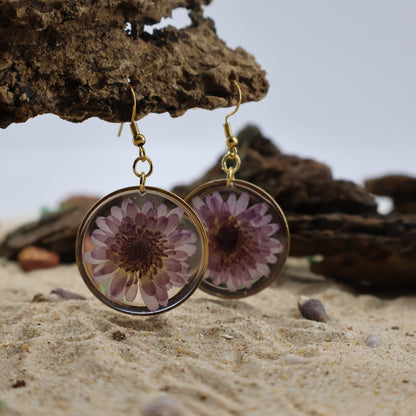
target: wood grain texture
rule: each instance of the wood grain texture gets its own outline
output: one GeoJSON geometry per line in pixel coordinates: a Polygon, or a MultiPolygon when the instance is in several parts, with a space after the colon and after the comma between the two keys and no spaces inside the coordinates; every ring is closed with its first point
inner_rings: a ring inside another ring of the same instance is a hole
{"type": "Polygon", "coordinates": [[[97,117],[112,122],[129,121],[132,107],[131,96],[127,83],[128,78],[134,87],[137,100],[137,119],[151,113],[169,112],[174,118],[195,107],[212,109],[234,105],[238,97],[230,80],[235,79],[240,83],[244,102],[260,100],[267,94],[268,86],[264,72],[252,56],[240,48],[232,50],[217,36],[213,21],[204,17],[202,7],[212,0],[160,0],[156,1],[134,0],[112,0],[95,2],[64,0],[9,0],[0,2],[0,127],[4,128],[14,122],[22,122],[39,114],[52,113],[72,122],[80,122],[91,117],[97,117]],[[192,22],[188,27],[180,29],[170,26],[150,34],[144,31],[144,26],[157,23],[164,17],[168,17],[179,7],[187,8],[192,22]],[[126,31],[127,22],[131,30],[126,31]]]}

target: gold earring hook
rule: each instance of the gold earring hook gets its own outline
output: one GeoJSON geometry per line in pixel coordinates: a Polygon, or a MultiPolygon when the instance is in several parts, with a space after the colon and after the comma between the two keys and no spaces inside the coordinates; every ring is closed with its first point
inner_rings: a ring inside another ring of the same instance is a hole
{"type": "Polygon", "coordinates": [[[135,120],[136,116],[136,98],[134,90],[130,84],[129,83],[129,87],[131,91],[133,98],[133,108],[132,113],[131,120],[132,124],[135,120]]]}
{"type": "Polygon", "coordinates": [[[237,81],[233,80],[233,84],[234,84],[238,91],[238,101],[235,109],[225,117],[225,122],[224,127],[226,138],[230,138],[233,137],[231,126],[228,120],[230,116],[234,115],[239,109],[242,101],[242,95],[240,87],[237,81]]]}
{"type": "MultiPolygon", "coordinates": [[[[132,94],[133,98],[133,106],[131,119],[131,123],[133,123],[135,122],[136,114],[136,103],[137,105],[135,93],[130,83],[128,84],[132,94]]],[[[124,123],[125,122],[122,122],[119,129],[118,133],[118,137],[122,136],[121,135],[124,123]]]]}
{"type": "Polygon", "coordinates": [[[236,113],[238,110],[242,101],[242,95],[240,87],[237,81],[233,80],[233,83],[236,87],[238,91],[239,96],[236,108],[230,113],[226,116],[225,121],[224,127],[226,138],[226,142],[228,150],[222,159],[221,163],[222,169],[227,175],[227,185],[228,187],[235,178],[235,174],[239,169],[241,164],[241,160],[238,154],[238,139],[233,136],[228,118],[236,113]],[[228,161],[234,161],[231,166],[228,165],[228,161]]]}
{"type": "Polygon", "coordinates": [[[237,81],[234,80],[232,81],[236,88],[237,88],[239,97],[238,100],[237,104],[235,109],[225,117],[225,123],[228,124],[228,118],[236,113],[239,109],[240,105],[242,101],[242,95],[240,87],[237,81]]]}

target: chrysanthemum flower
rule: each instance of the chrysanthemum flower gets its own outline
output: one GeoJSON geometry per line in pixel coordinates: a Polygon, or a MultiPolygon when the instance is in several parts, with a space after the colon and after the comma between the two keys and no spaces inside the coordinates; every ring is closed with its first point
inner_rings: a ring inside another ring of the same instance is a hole
{"type": "Polygon", "coordinates": [[[275,264],[278,260],[276,254],[283,252],[283,245],[278,239],[271,237],[281,228],[277,223],[271,223],[272,215],[267,214],[269,206],[266,202],[255,204],[249,207],[250,198],[248,193],[244,192],[238,198],[235,193],[231,193],[225,202],[219,192],[216,191],[207,195],[203,201],[199,196],[192,199],[193,206],[206,230],[209,242],[209,260],[205,279],[210,279],[215,286],[225,285],[232,292],[245,288],[249,289],[261,276],[269,276],[271,272],[268,264],[275,264]]]}
{"type": "Polygon", "coordinates": [[[192,231],[177,229],[184,212],[180,207],[169,210],[165,204],[155,205],[150,201],[146,201],[140,209],[132,200],[127,198],[123,200],[120,207],[116,205],[111,207],[111,215],[104,217],[97,217],[96,222],[97,227],[91,234],[90,240],[97,247],[83,254],[83,260],[88,263],[96,265],[93,270],[92,280],[104,287],[106,296],[116,301],[122,301],[132,302],[136,299],[139,287],[141,298],[150,311],[158,310],[159,306],[167,306],[169,300],[168,291],[173,287],[182,287],[190,280],[188,260],[196,251],[196,236],[192,231]]]}

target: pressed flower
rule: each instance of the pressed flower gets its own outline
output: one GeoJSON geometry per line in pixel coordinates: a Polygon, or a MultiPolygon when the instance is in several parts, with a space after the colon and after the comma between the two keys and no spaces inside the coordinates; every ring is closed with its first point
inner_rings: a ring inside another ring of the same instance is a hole
{"type": "Polygon", "coordinates": [[[91,234],[90,240],[94,244],[95,248],[83,254],[83,261],[95,265],[92,275],[92,280],[102,286],[106,296],[118,302],[132,302],[136,300],[139,291],[144,303],[150,311],[156,311],[160,306],[167,307],[169,300],[168,291],[173,287],[181,288],[189,282],[190,277],[190,267],[187,261],[197,250],[195,243],[197,239],[195,233],[189,230],[178,228],[180,222],[184,213],[183,209],[179,207],[169,210],[166,204],[155,205],[150,201],[146,201],[141,208],[130,199],[126,198],[122,201],[121,206],[115,205],[111,207],[110,215],[98,217],[95,222],[97,227],[91,234]]]}
{"type": "Polygon", "coordinates": [[[230,193],[226,201],[217,190],[203,198],[197,196],[192,199],[192,204],[207,232],[209,244],[209,259],[205,279],[210,279],[215,286],[225,285],[229,291],[233,292],[245,288],[249,289],[261,276],[269,276],[271,272],[268,264],[276,264],[278,260],[277,254],[283,252],[283,244],[274,236],[280,229],[279,224],[272,222],[272,215],[268,214],[269,204],[265,202],[256,203],[249,207],[250,199],[248,192],[243,192],[239,196],[235,193],[230,193]]]}

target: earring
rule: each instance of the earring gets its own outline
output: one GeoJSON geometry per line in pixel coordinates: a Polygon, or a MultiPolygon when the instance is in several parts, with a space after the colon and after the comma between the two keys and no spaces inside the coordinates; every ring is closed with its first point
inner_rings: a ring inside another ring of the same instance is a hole
{"type": "Polygon", "coordinates": [[[287,222],[281,209],[274,199],[262,189],[255,185],[245,181],[235,179],[235,174],[240,168],[241,160],[238,154],[238,139],[233,136],[228,118],[237,112],[242,100],[241,90],[238,82],[232,81],[239,94],[238,102],[234,111],[227,115],[224,126],[228,150],[222,159],[221,166],[228,178],[208,182],[196,188],[184,199],[191,204],[201,220],[207,233],[209,245],[209,258],[207,270],[200,287],[209,294],[229,298],[241,298],[257,293],[272,283],[282,271],[288,255],[290,238],[287,222]]]}
{"type": "Polygon", "coordinates": [[[136,100],[134,89],[129,85],[133,98],[133,108],[130,126],[133,136],[133,144],[139,148],[139,155],[134,162],[133,167],[134,174],[140,178],[140,185],[117,190],[99,201],[90,209],[81,223],[76,240],[76,255],[78,268],[87,286],[98,299],[116,310],[130,314],[147,315],[164,312],[177,306],[190,296],[201,283],[208,261],[208,248],[207,237],[202,224],[193,210],[186,202],[173,193],[160,189],[146,186],[146,180],[152,172],[154,166],[144,150],[145,137],[141,134],[135,121],[136,115],[136,100]],[[148,167],[147,173],[139,169],[140,164],[148,167]]]}

